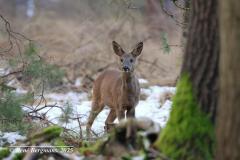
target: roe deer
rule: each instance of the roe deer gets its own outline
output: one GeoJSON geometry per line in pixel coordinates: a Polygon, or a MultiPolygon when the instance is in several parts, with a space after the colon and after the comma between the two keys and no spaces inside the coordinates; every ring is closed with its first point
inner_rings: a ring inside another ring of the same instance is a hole
{"type": "Polygon", "coordinates": [[[139,101],[140,88],[138,80],[134,73],[134,68],[137,57],[141,54],[143,47],[143,42],[138,43],[135,47],[130,53],[126,53],[117,42],[113,41],[112,43],[115,54],[119,56],[120,60],[120,65],[121,71],[110,70],[106,71],[99,76],[95,81],[93,87],[93,93],[92,108],[88,120],[86,130],[87,128],[87,134],[89,135],[91,127],[96,117],[103,109],[105,105],[110,108],[110,112],[105,122],[105,128],[108,132],[110,126],[112,125],[116,117],[120,120],[125,118],[125,110],[127,117],[135,117],[135,108],[139,101]]]}

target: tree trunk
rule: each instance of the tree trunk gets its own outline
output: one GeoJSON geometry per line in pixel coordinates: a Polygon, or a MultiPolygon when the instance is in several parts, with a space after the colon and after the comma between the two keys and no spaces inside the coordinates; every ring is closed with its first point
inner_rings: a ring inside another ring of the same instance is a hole
{"type": "Polygon", "coordinates": [[[188,73],[193,84],[193,88],[202,111],[210,115],[211,120],[214,122],[216,113],[216,109],[218,96],[218,70],[219,48],[219,39],[217,6],[218,6],[217,0],[196,0],[192,2],[191,23],[190,23],[187,43],[182,70],[182,73],[188,73]]]}
{"type": "Polygon", "coordinates": [[[221,42],[220,75],[220,95],[218,112],[217,123],[217,145],[216,160],[240,160],[240,114],[240,76],[239,72],[240,66],[240,12],[240,0],[220,0],[220,24],[221,42]]]}
{"type": "Polygon", "coordinates": [[[218,71],[219,49],[219,41],[218,18],[217,7],[218,5],[217,0],[196,0],[191,2],[191,13],[190,18],[189,31],[187,34],[187,43],[184,58],[181,76],[177,86],[176,96],[174,97],[172,108],[168,122],[155,144],[155,145],[160,151],[171,159],[184,160],[188,160],[193,159],[198,160],[213,159],[214,153],[214,123],[216,112],[218,93],[218,71]]]}

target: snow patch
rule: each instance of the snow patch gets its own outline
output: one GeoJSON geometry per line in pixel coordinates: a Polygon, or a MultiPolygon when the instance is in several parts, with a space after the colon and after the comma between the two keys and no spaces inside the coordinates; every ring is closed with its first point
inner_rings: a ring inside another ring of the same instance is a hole
{"type": "Polygon", "coordinates": [[[16,142],[16,141],[21,140],[25,140],[23,139],[27,138],[21,135],[17,132],[6,132],[2,133],[0,132],[0,145],[2,145],[1,143],[4,143],[3,141],[7,141],[5,143],[13,144],[17,143],[16,142]]]}
{"type": "Polygon", "coordinates": [[[77,78],[75,81],[74,85],[77,87],[81,86],[82,80],[81,78],[77,78]]]}
{"type": "MultiPolygon", "coordinates": [[[[73,107],[73,115],[70,117],[80,117],[81,127],[84,133],[88,117],[91,110],[91,99],[90,101],[88,95],[85,91],[80,93],[71,91],[66,93],[50,93],[45,95],[48,105],[53,105],[55,104],[60,107],[45,108],[39,111],[41,113],[45,113],[47,112],[46,116],[50,121],[54,123],[75,131],[79,132],[80,128],[77,120],[71,120],[68,123],[62,122],[59,119],[61,115],[64,108],[69,104],[73,107]]],[[[169,117],[169,114],[171,110],[172,102],[170,99],[166,99],[162,100],[167,93],[174,94],[176,89],[175,87],[157,86],[149,86],[151,87],[141,89],[141,93],[146,95],[146,100],[140,100],[138,106],[137,104],[135,113],[137,118],[144,117],[149,118],[158,123],[161,128],[165,126],[169,117]]],[[[92,126],[92,129],[95,133],[100,134],[104,132],[105,121],[110,111],[108,107],[105,107],[102,112],[99,113],[92,126]]],[[[143,84],[148,82],[144,80],[140,80],[143,84]]],[[[80,79],[77,83],[77,85],[80,84],[80,79]]],[[[117,120],[114,121],[117,122],[117,120]]]]}
{"type": "Polygon", "coordinates": [[[65,103],[70,102],[72,104],[77,104],[81,102],[79,101],[86,100],[88,98],[88,94],[84,92],[83,93],[70,92],[66,93],[51,93],[44,96],[48,98],[52,100],[50,101],[57,102],[63,102],[65,103]]]}
{"type": "MultiPolygon", "coordinates": [[[[147,99],[143,101],[142,99],[139,103],[136,108],[136,117],[138,118],[143,117],[147,117],[160,124],[161,128],[165,126],[168,119],[171,108],[172,103],[170,100],[166,100],[162,105],[160,101],[162,96],[166,93],[170,93],[175,94],[175,87],[150,86],[149,88],[141,89],[141,92],[147,95],[147,99]]],[[[58,93],[53,93],[45,95],[46,98],[50,99],[50,102],[55,103],[57,102],[57,105],[65,107],[64,105],[68,102],[73,106],[74,113],[73,117],[80,117],[81,124],[84,131],[86,126],[86,125],[89,114],[91,110],[91,102],[88,98],[88,96],[86,92],[80,93],[73,92],[69,92],[64,94],[58,93]]],[[[59,122],[59,117],[62,113],[62,110],[58,108],[52,108],[47,114],[48,119],[55,123],[60,124],[68,129],[72,129],[78,132],[79,130],[79,125],[77,121],[78,120],[70,121],[68,124],[59,122]]],[[[108,107],[105,107],[102,112],[101,111],[93,123],[92,130],[96,133],[103,133],[104,129],[105,121],[110,111],[108,107]]],[[[48,108],[39,111],[43,113],[50,109],[48,108]]],[[[114,121],[117,122],[117,120],[114,121]]]]}
{"type": "Polygon", "coordinates": [[[139,83],[142,84],[147,84],[149,82],[145,79],[140,78],[139,80],[138,78],[139,83]]]}

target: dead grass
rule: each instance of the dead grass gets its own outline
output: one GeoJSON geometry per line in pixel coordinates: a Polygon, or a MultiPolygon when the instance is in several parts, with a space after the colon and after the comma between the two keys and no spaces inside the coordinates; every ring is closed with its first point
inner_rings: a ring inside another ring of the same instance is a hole
{"type": "MultiPolygon", "coordinates": [[[[97,20],[93,20],[89,18],[84,20],[70,19],[64,19],[60,17],[51,17],[51,13],[45,12],[37,15],[34,19],[21,22],[27,25],[22,25],[21,31],[26,35],[37,42],[39,48],[40,54],[50,62],[59,65],[67,71],[67,76],[70,81],[74,81],[79,76],[91,75],[94,79],[98,73],[99,69],[112,68],[117,68],[117,56],[113,53],[111,44],[112,40],[116,40],[118,42],[129,51],[138,41],[144,41],[144,47],[142,56],[140,58],[137,69],[138,76],[149,80],[151,84],[168,85],[172,85],[174,84],[179,73],[182,57],[182,52],[180,47],[172,47],[171,52],[167,54],[163,52],[161,41],[160,33],[154,31],[143,21],[128,19],[127,16],[120,19],[113,18],[109,19],[105,19],[101,21],[97,20]]],[[[165,31],[175,36],[169,37],[169,44],[180,45],[181,34],[178,29],[174,30],[167,30],[165,31]]],[[[16,21],[13,25],[16,26],[20,22],[16,21]]]]}

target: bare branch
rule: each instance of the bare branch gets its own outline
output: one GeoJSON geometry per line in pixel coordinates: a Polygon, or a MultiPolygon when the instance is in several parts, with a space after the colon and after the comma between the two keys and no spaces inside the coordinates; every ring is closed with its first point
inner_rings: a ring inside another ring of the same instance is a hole
{"type": "Polygon", "coordinates": [[[173,3],[177,8],[188,11],[191,9],[189,8],[180,6],[178,3],[178,0],[172,0],[173,3]]]}
{"type": "Polygon", "coordinates": [[[168,16],[175,21],[178,26],[182,27],[186,25],[187,25],[187,24],[178,20],[174,15],[170,13],[165,9],[162,7],[163,12],[168,16]]]}

